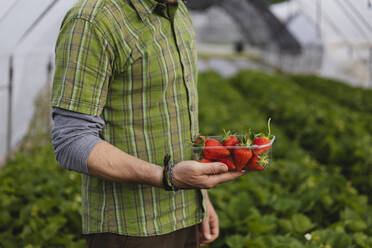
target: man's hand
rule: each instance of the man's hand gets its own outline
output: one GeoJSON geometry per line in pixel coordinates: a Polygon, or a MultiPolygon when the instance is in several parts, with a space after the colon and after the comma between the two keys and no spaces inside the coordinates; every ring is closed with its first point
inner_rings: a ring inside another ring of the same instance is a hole
{"type": "Polygon", "coordinates": [[[217,239],[219,235],[219,222],[218,217],[211,202],[210,201],[208,196],[207,199],[207,205],[206,203],[207,211],[207,215],[204,221],[200,224],[199,239],[200,245],[202,246],[206,244],[210,243],[217,239]]]}
{"type": "Polygon", "coordinates": [[[196,161],[182,161],[174,166],[173,171],[173,182],[175,187],[183,189],[194,188],[199,188],[208,189],[212,188],[217,184],[233,180],[245,174],[247,172],[228,172],[228,168],[225,164],[217,162],[213,163],[200,163],[196,161]]]}

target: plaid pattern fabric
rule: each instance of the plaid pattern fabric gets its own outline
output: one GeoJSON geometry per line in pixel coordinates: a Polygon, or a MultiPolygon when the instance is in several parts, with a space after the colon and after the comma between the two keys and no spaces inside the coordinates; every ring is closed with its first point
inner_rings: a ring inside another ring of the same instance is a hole
{"type": "MultiPolygon", "coordinates": [[[[191,159],[190,141],[198,134],[197,91],[197,59],[194,33],[191,20],[184,3],[167,6],[154,0],[79,0],[67,14],[62,24],[56,47],[56,69],[54,79],[52,98],[52,105],[64,109],[102,117],[107,122],[100,137],[126,152],[139,158],[161,166],[166,153],[170,155],[173,163],[191,159]]],[[[137,184],[130,184],[107,181],[84,175],[82,182],[82,213],[84,234],[106,232],[135,236],[147,236],[163,234],[199,223],[203,220],[205,201],[200,190],[180,190],[176,192],[168,192],[160,188],[137,184]]]]}

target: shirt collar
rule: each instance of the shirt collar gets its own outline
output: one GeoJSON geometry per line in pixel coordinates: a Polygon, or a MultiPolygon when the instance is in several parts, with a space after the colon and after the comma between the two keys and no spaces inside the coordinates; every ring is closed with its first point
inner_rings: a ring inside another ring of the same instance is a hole
{"type": "Polygon", "coordinates": [[[147,17],[148,15],[152,14],[154,10],[159,3],[155,0],[130,0],[137,12],[142,21],[144,21],[147,17]]]}
{"type": "MultiPolygon", "coordinates": [[[[165,4],[165,1],[147,0],[130,0],[130,1],[136,10],[142,21],[146,21],[145,20],[149,15],[153,14],[153,12],[157,6],[157,5],[161,4],[165,4]]],[[[181,1],[185,2],[187,1],[183,0],[181,1]]]]}

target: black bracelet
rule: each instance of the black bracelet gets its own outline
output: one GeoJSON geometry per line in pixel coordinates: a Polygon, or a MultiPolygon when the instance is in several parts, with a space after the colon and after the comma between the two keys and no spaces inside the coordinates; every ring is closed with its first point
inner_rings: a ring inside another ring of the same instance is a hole
{"type": "Polygon", "coordinates": [[[164,165],[162,182],[165,189],[165,190],[170,191],[176,191],[176,188],[174,187],[173,180],[173,169],[174,165],[173,164],[169,164],[170,158],[171,157],[167,154],[164,158],[164,165]]]}

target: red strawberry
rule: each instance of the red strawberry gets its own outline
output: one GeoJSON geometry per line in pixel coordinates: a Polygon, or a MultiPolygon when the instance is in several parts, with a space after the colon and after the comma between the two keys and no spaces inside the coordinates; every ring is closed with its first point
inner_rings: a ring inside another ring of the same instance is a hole
{"type": "Polygon", "coordinates": [[[217,161],[220,162],[221,162],[227,165],[229,170],[229,171],[234,170],[235,170],[236,167],[232,158],[230,157],[226,157],[228,158],[222,158],[217,161]]]}
{"type": "Polygon", "coordinates": [[[236,168],[238,171],[242,170],[251,158],[252,156],[252,151],[248,148],[236,148],[238,149],[233,149],[234,158],[236,166],[236,168]]]}
{"type": "Polygon", "coordinates": [[[202,158],[200,161],[200,163],[212,163],[212,161],[205,158],[202,158]]]}
{"type": "Polygon", "coordinates": [[[262,147],[261,149],[260,147],[255,149],[254,151],[254,155],[256,155],[256,156],[265,152],[266,151],[271,149],[271,145],[268,145],[266,144],[270,144],[272,136],[271,137],[271,133],[270,124],[271,118],[269,118],[268,121],[268,134],[264,134],[262,133],[255,135],[253,142],[254,145],[261,146],[266,145],[268,146],[262,147]]]}
{"type": "Polygon", "coordinates": [[[215,139],[206,139],[205,142],[205,146],[203,150],[205,158],[212,160],[215,160],[226,157],[230,155],[230,151],[228,149],[224,148],[222,144],[218,141],[215,139]]]}
{"type": "MultiPolygon", "coordinates": [[[[268,144],[270,144],[271,140],[266,137],[258,137],[254,139],[253,144],[258,146],[262,146],[268,144]]],[[[257,148],[254,150],[254,154],[257,155],[264,153],[266,151],[271,149],[271,145],[269,145],[261,148],[257,148]]]]}
{"type": "Polygon", "coordinates": [[[234,136],[232,135],[230,136],[224,140],[223,145],[226,146],[234,146],[238,144],[239,144],[239,140],[234,136]]]}
{"type": "Polygon", "coordinates": [[[197,137],[197,139],[195,141],[195,143],[199,144],[203,144],[205,140],[205,136],[201,136],[197,137]]]}
{"type": "Polygon", "coordinates": [[[264,170],[265,168],[269,163],[269,159],[267,155],[268,154],[259,154],[261,155],[256,155],[252,157],[252,158],[249,162],[247,166],[247,170],[255,171],[260,170],[264,170]]]}

